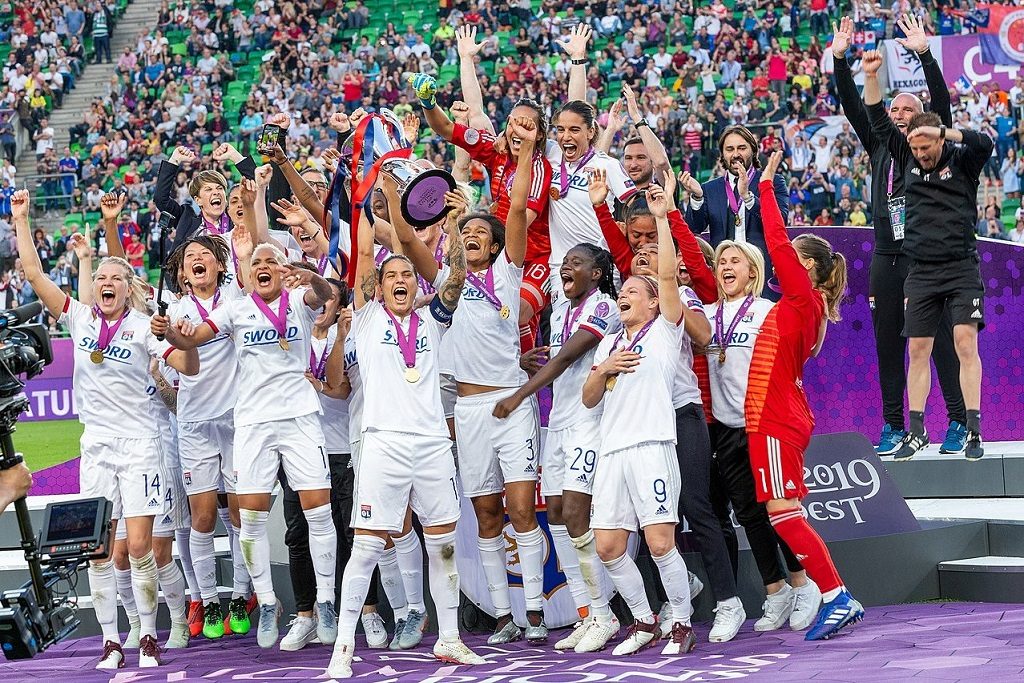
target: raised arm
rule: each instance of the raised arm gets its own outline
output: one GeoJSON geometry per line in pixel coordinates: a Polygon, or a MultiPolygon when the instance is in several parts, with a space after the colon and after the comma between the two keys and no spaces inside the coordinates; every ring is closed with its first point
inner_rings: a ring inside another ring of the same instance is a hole
{"type": "MultiPolygon", "coordinates": [[[[433,282],[437,275],[438,265],[431,250],[415,235],[414,231],[401,214],[400,201],[395,182],[388,176],[384,176],[382,182],[383,193],[388,205],[388,211],[392,226],[398,245],[393,244],[392,252],[401,253],[410,259],[417,273],[427,282],[433,282]]],[[[449,192],[445,194],[448,201],[450,195],[458,194],[461,198],[461,193],[457,189],[455,193],[449,192]]]]}
{"type": "Polygon", "coordinates": [[[451,142],[454,132],[454,124],[443,111],[436,106],[436,99],[437,83],[434,77],[421,73],[416,73],[409,76],[407,83],[412,88],[422,107],[427,124],[435,132],[447,141],[451,142]]]}
{"type": "MultiPolygon", "coordinates": [[[[445,313],[450,317],[457,308],[462,292],[466,277],[467,265],[461,233],[458,225],[462,214],[453,208],[446,218],[445,228],[447,233],[447,253],[450,272],[448,277],[438,290],[434,300],[438,302],[445,310],[440,312],[432,305],[432,309],[435,313],[435,317],[443,317],[445,313]]],[[[447,195],[445,201],[450,201],[447,195]]]]}
{"type": "Polygon", "coordinates": [[[127,192],[122,193],[105,193],[101,199],[101,212],[104,229],[104,237],[109,256],[125,258],[125,254],[118,228],[118,219],[127,198],[127,192]]]}
{"type": "Polygon", "coordinates": [[[607,177],[606,171],[601,168],[591,168],[590,173],[590,180],[588,186],[588,194],[604,238],[608,245],[616,267],[624,278],[631,276],[631,265],[633,252],[619,224],[615,221],[606,201],[608,192],[607,177]]]}
{"type": "Polygon", "coordinates": [[[184,146],[177,146],[169,158],[161,163],[154,190],[153,201],[159,210],[168,212],[179,219],[185,208],[175,200],[173,196],[175,178],[179,170],[180,164],[186,161],[194,161],[196,157],[195,152],[184,146]]]}
{"type": "Polygon", "coordinates": [[[44,306],[55,316],[61,315],[68,296],[44,272],[30,232],[29,215],[31,197],[27,190],[17,190],[11,198],[11,209],[16,233],[17,245],[26,277],[44,306]]]}
{"type": "Polygon", "coordinates": [[[587,88],[586,75],[586,51],[592,32],[591,27],[583,22],[579,22],[573,29],[568,37],[555,40],[566,52],[572,62],[569,73],[569,78],[567,100],[571,101],[578,100],[585,101],[587,88]]]}
{"type": "Polygon", "coordinates": [[[93,303],[92,280],[92,246],[88,228],[86,226],[84,234],[75,233],[70,236],[67,248],[78,257],[78,300],[83,304],[90,307],[93,303]]]}
{"type": "Polygon", "coordinates": [[[656,220],[658,232],[658,294],[660,306],[660,313],[671,325],[678,325],[681,321],[683,313],[683,305],[679,294],[675,253],[671,232],[667,217],[668,203],[665,190],[653,184],[649,189],[648,200],[649,207],[656,220]]]}
{"type": "Polygon", "coordinates": [[[685,221],[696,235],[708,231],[709,223],[707,202],[704,201],[704,189],[700,182],[688,172],[683,172],[679,178],[679,182],[686,189],[690,196],[685,213],[685,221]]]}
{"type": "Polygon", "coordinates": [[[527,204],[533,176],[533,158],[538,132],[535,122],[530,117],[517,117],[509,120],[513,135],[522,140],[517,162],[516,172],[510,193],[510,207],[506,222],[505,251],[510,261],[518,267],[522,267],[525,260],[528,224],[530,219],[527,213],[527,204]]]}
{"type": "Polygon", "coordinates": [[[782,159],[782,152],[778,151],[771,155],[762,173],[761,184],[762,201],[761,206],[761,214],[767,248],[784,296],[810,296],[812,289],[811,280],[799,259],[798,255],[789,238],[771,186],[775,174],[782,159]]]}
{"type": "Polygon", "coordinates": [[[874,149],[875,141],[868,116],[853,76],[846,54],[853,42],[854,24],[850,17],[843,17],[837,25],[833,23],[834,36],[831,48],[833,52],[836,87],[842,109],[864,147],[870,151],[874,149]]]}
{"type": "Polygon", "coordinates": [[[222,143],[212,151],[211,158],[219,163],[229,162],[234,165],[242,177],[252,179],[256,168],[255,164],[250,157],[243,155],[230,143],[222,143]]]}
{"type": "Polygon", "coordinates": [[[672,234],[678,245],[680,253],[691,280],[691,286],[705,304],[718,300],[717,283],[713,269],[708,266],[703,252],[694,233],[690,230],[678,208],[669,211],[667,216],[672,234]]]}
{"type": "Polygon", "coordinates": [[[915,53],[921,62],[929,92],[931,107],[932,111],[938,114],[944,125],[952,126],[950,99],[948,90],[940,68],[930,50],[928,38],[923,25],[917,16],[910,14],[906,14],[896,21],[904,34],[905,38],[896,38],[897,42],[906,49],[915,53]]]}
{"type": "Polygon", "coordinates": [[[662,142],[648,124],[638,103],[634,92],[628,84],[624,84],[622,89],[628,112],[637,133],[643,142],[646,150],[651,159],[656,173],[665,173],[669,165],[668,155],[662,142]]]}
{"type": "Polygon", "coordinates": [[[374,251],[373,229],[368,220],[366,212],[360,212],[357,235],[357,259],[355,275],[356,288],[354,292],[354,308],[358,310],[375,298],[378,285],[374,251]]]}
{"type": "Polygon", "coordinates": [[[625,124],[625,119],[622,113],[623,103],[621,99],[617,99],[612,104],[609,109],[607,120],[607,124],[600,134],[594,145],[597,149],[607,154],[610,150],[615,137],[625,124]]]}
{"type": "Polygon", "coordinates": [[[278,223],[289,227],[298,227],[307,235],[311,236],[320,253],[326,255],[329,251],[329,242],[325,233],[317,219],[313,217],[303,205],[296,204],[283,198],[275,202],[271,202],[271,206],[280,216],[278,223]]]}
{"type": "Polygon", "coordinates": [[[483,95],[476,72],[474,57],[481,50],[483,43],[476,43],[477,27],[465,24],[456,29],[456,37],[459,62],[460,84],[464,101],[469,108],[470,117],[466,125],[495,133],[493,122],[484,113],[483,95]]]}

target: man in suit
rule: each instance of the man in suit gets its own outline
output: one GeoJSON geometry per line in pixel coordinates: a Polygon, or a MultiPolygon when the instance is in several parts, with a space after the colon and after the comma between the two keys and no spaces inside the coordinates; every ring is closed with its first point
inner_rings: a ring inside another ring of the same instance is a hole
{"type": "MultiPolygon", "coordinates": [[[[178,146],[168,160],[161,163],[153,199],[158,210],[172,213],[175,218],[175,237],[172,249],[167,251],[168,256],[193,234],[201,230],[206,233],[219,234],[227,232],[232,228],[226,212],[228,188],[227,180],[218,171],[201,171],[195,174],[190,182],[190,194],[200,209],[198,213],[190,206],[183,206],[174,200],[174,180],[182,163],[196,161],[196,154],[185,146],[178,146]]],[[[251,179],[255,177],[256,166],[251,158],[242,156],[232,145],[224,143],[211,154],[215,162],[231,161],[242,176],[251,179]]]]}
{"type": "MultiPolygon", "coordinates": [[[[757,155],[758,141],[745,126],[737,125],[728,127],[722,134],[718,143],[721,165],[727,170],[725,174],[701,184],[687,172],[681,175],[680,182],[691,195],[686,210],[686,222],[696,234],[708,232],[711,245],[715,247],[724,240],[747,242],[758,247],[765,256],[766,279],[771,277],[772,268],[765,242],[759,200],[760,162],[757,155]]],[[[784,220],[788,220],[789,200],[785,182],[780,174],[773,179],[775,195],[784,220]]],[[[778,298],[772,290],[764,294],[768,298],[778,298]]]]}

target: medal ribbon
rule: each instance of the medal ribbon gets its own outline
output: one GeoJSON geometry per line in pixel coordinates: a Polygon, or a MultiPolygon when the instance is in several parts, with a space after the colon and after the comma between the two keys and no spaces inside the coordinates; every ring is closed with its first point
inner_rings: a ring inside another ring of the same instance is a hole
{"type": "MultiPolygon", "coordinates": [[[[727,176],[726,178],[725,187],[729,208],[737,217],[739,214],[740,202],[727,176]]],[[[748,180],[748,188],[750,182],[752,182],[755,171],[752,165],[747,174],[748,180]]]]}
{"type": "Polygon", "coordinates": [[[229,232],[230,228],[229,223],[229,219],[226,213],[222,213],[219,219],[219,225],[215,225],[210,221],[200,212],[201,219],[204,226],[210,234],[220,235],[229,232]]]}
{"type": "Polygon", "coordinates": [[[715,315],[715,332],[721,352],[728,348],[729,342],[739,323],[753,304],[754,300],[753,296],[747,296],[732,319],[727,330],[724,328],[724,317],[725,299],[721,302],[715,315]]]}
{"type": "MultiPolygon", "coordinates": [[[[646,323],[638,332],[625,350],[631,351],[637,344],[647,333],[657,318],[654,318],[646,323]]],[[[611,352],[614,353],[618,348],[619,343],[623,338],[626,332],[626,328],[624,327],[618,334],[611,348],[611,352]]]]}
{"type": "Polygon", "coordinates": [[[355,281],[359,218],[375,184],[382,163],[391,158],[410,158],[412,151],[411,147],[397,149],[387,152],[374,162],[373,157],[373,148],[374,129],[371,124],[374,119],[380,119],[384,125],[391,126],[392,124],[379,114],[368,114],[359,123],[353,135],[353,150],[351,171],[352,185],[352,220],[350,226],[353,249],[350,256],[347,277],[349,287],[355,287],[355,281]],[[359,162],[361,157],[364,171],[362,180],[357,184],[359,162]]]}
{"type": "Polygon", "coordinates": [[[126,308],[122,315],[112,327],[108,325],[107,319],[103,316],[98,305],[93,307],[93,312],[100,320],[100,327],[99,336],[97,342],[97,347],[101,352],[105,351],[130,311],[130,308],[126,308]]]}
{"type": "MultiPolygon", "coordinates": [[[[201,317],[201,320],[205,322],[209,316],[209,312],[204,308],[199,299],[193,294],[189,294],[194,303],[201,317]]],[[[211,309],[216,309],[222,293],[218,287],[213,298],[211,309]]]]}
{"type": "Polygon", "coordinates": [[[575,325],[583,311],[586,303],[590,297],[597,289],[595,288],[586,294],[578,307],[573,311],[567,312],[566,318],[563,322],[562,333],[562,345],[564,346],[572,331],[572,327],[575,325]]]}
{"type": "Polygon", "coordinates": [[[282,289],[279,301],[278,312],[276,315],[256,292],[251,293],[251,298],[267,319],[271,322],[281,339],[285,339],[287,332],[287,315],[289,296],[287,290],[282,289]]]}
{"type": "Polygon", "coordinates": [[[568,174],[567,167],[563,154],[560,166],[560,180],[559,178],[560,187],[559,198],[565,197],[568,192],[570,185],[570,178],[575,176],[578,171],[583,168],[594,156],[596,152],[595,148],[591,147],[585,155],[577,162],[576,171],[572,175],[568,174]]]}
{"type": "Polygon", "coordinates": [[[488,267],[484,280],[482,280],[474,273],[466,271],[466,280],[476,289],[481,292],[486,300],[494,307],[496,311],[500,311],[503,305],[495,292],[493,267],[488,267]]]}
{"type": "Polygon", "coordinates": [[[325,368],[328,352],[328,347],[325,340],[324,350],[318,361],[317,359],[311,343],[310,354],[309,369],[315,378],[322,381],[325,379],[325,368]]]}
{"type": "Polygon", "coordinates": [[[888,172],[887,189],[887,195],[890,199],[892,197],[894,177],[894,160],[890,160],[890,167],[888,172]]]}
{"type": "Polygon", "coordinates": [[[410,315],[409,330],[408,334],[404,333],[396,317],[385,307],[381,304],[385,312],[393,323],[395,330],[398,345],[402,355],[406,368],[414,368],[416,363],[419,316],[414,312],[410,315]]]}
{"type": "MultiPolygon", "coordinates": [[[[434,254],[434,258],[440,268],[443,257],[443,247],[447,234],[442,232],[439,238],[434,254]]],[[[417,275],[421,292],[425,294],[432,294],[436,292],[432,283],[426,281],[424,277],[420,275],[417,275]]]]}

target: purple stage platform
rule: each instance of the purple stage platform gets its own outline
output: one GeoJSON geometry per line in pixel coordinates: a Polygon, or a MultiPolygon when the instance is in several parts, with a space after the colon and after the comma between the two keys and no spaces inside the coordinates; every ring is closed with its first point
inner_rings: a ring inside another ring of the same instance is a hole
{"type": "MultiPolygon", "coordinates": [[[[786,630],[763,634],[753,634],[751,621],[732,643],[707,644],[707,627],[698,627],[699,643],[696,651],[684,657],[662,657],[656,648],[634,657],[611,657],[610,650],[592,655],[563,654],[518,643],[500,647],[486,646],[483,636],[470,636],[466,641],[490,663],[474,667],[443,665],[432,659],[428,646],[405,652],[360,649],[353,679],[373,682],[492,683],[584,683],[606,681],[714,681],[740,679],[783,681],[845,681],[864,683],[876,681],[1020,681],[1024,676],[1024,606],[974,603],[934,603],[869,608],[866,620],[832,641],[806,644],[802,634],[786,630]]],[[[143,670],[130,666],[137,663],[137,653],[128,653],[129,667],[112,674],[93,670],[100,642],[95,638],[68,641],[30,661],[0,664],[0,681],[150,682],[163,681],[271,681],[326,680],[322,675],[331,651],[316,645],[299,652],[261,651],[251,636],[212,643],[199,639],[187,650],[164,653],[164,667],[143,670]]]]}

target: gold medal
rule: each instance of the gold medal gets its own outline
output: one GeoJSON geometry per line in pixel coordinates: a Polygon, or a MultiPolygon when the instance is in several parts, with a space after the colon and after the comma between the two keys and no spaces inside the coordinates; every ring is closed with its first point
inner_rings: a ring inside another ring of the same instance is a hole
{"type": "Polygon", "coordinates": [[[617,383],[617,376],[611,376],[606,379],[605,385],[606,391],[612,391],[617,383]]]}
{"type": "Polygon", "coordinates": [[[417,369],[413,367],[408,367],[404,372],[404,378],[408,383],[413,384],[417,383],[421,377],[420,373],[417,369]]]}
{"type": "Polygon", "coordinates": [[[552,186],[549,190],[549,196],[552,201],[557,200],[561,197],[559,189],[552,186]]]}
{"type": "Polygon", "coordinates": [[[726,360],[726,350],[724,346],[719,350],[718,357],[718,362],[723,365],[726,360]]]}
{"type": "Polygon", "coordinates": [[[287,340],[283,338],[279,338],[279,345],[282,350],[287,351],[289,350],[290,346],[287,340]]]}
{"type": "Polygon", "coordinates": [[[503,305],[499,311],[499,314],[502,319],[508,319],[510,315],[510,309],[507,305],[503,305]]]}
{"type": "Polygon", "coordinates": [[[103,351],[99,349],[95,349],[90,353],[89,357],[91,361],[95,364],[100,364],[104,361],[104,356],[103,351]]]}
{"type": "Polygon", "coordinates": [[[496,215],[498,210],[498,202],[493,202],[489,205],[488,212],[494,215],[496,215]]]}

